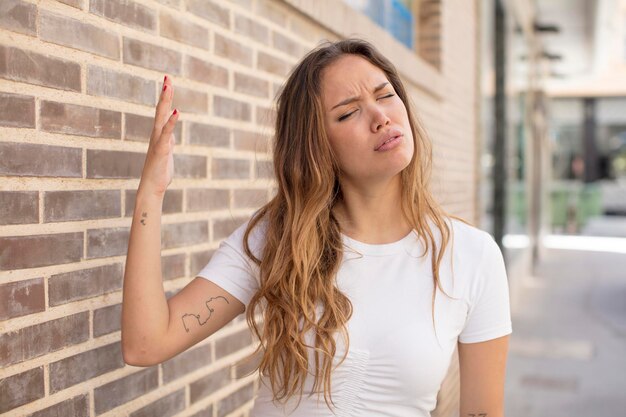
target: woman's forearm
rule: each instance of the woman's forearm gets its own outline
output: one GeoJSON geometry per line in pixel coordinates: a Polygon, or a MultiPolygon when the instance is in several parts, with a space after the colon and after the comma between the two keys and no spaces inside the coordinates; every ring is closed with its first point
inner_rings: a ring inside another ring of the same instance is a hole
{"type": "Polygon", "coordinates": [[[123,286],[122,319],[122,348],[125,359],[129,362],[137,362],[150,355],[151,348],[159,346],[160,337],[166,333],[169,319],[169,309],[162,282],[161,257],[161,220],[163,197],[153,193],[142,191],[141,186],[137,193],[129,240],[123,286]]]}

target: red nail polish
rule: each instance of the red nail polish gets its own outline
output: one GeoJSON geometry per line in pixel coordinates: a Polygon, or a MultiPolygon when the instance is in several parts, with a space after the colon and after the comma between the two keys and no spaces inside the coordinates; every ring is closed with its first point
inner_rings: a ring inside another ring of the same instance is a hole
{"type": "Polygon", "coordinates": [[[178,113],[176,108],[173,113],[175,115],[178,113]]]}
{"type": "Polygon", "coordinates": [[[164,80],[164,84],[167,80],[167,76],[165,74],[164,80]]]}
{"type": "Polygon", "coordinates": [[[163,91],[166,91],[167,87],[167,85],[164,85],[163,87],[163,91]]]}

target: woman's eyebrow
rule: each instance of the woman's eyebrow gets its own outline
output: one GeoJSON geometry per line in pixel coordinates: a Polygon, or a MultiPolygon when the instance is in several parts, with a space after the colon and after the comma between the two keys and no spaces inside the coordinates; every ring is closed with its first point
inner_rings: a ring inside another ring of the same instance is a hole
{"type": "MultiPolygon", "coordinates": [[[[359,96],[353,96],[355,97],[350,97],[340,102],[331,109],[331,111],[338,107],[348,104],[361,99],[361,97],[359,96]]],[[[384,82],[374,88],[373,93],[375,93],[382,89],[387,85],[389,84],[388,82],[384,82]]]]}

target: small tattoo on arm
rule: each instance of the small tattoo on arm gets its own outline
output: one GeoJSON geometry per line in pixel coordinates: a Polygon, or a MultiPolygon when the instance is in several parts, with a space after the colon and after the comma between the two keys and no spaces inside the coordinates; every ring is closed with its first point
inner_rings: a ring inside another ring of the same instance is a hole
{"type": "Polygon", "coordinates": [[[198,321],[197,322],[200,326],[204,325],[210,318],[214,310],[209,304],[214,302],[214,300],[222,300],[229,304],[229,301],[225,297],[222,296],[212,297],[204,303],[208,311],[203,313],[207,316],[203,317],[202,314],[198,314],[186,313],[181,317],[184,329],[188,332],[190,331],[189,321],[190,322],[198,321]],[[208,315],[205,314],[208,312],[208,315]]]}
{"type": "Polygon", "coordinates": [[[140,220],[141,224],[145,226],[146,225],[145,218],[147,218],[147,214],[148,213],[144,212],[142,214],[142,219],[140,220]]]}

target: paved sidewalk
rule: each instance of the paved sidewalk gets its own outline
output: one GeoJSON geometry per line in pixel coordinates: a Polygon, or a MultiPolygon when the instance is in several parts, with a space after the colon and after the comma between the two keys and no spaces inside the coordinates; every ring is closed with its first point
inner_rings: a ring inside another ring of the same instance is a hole
{"type": "MultiPolygon", "coordinates": [[[[521,287],[521,296],[518,311],[513,312],[513,333],[511,337],[505,392],[505,417],[626,417],[626,254],[562,249],[548,249],[535,277],[529,277],[521,287]]],[[[618,243],[626,245],[625,238],[618,243]]]]}

